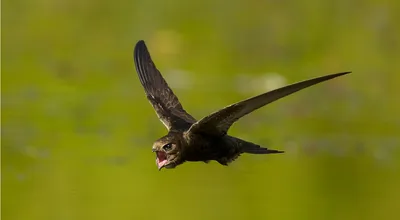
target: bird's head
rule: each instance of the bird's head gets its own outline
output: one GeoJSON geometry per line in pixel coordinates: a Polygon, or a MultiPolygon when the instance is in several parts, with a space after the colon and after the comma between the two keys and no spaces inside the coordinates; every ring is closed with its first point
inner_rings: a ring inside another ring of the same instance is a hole
{"type": "Polygon", "coordinates": [[[167,169],[173,168],[182,163],[181,154],[181,145],[179,139],[175,137],[168,135],[159,139],[153,144],[152,151],[156,153],[156,163],[160,171],[163,168],[169,168],[167,169]]]}

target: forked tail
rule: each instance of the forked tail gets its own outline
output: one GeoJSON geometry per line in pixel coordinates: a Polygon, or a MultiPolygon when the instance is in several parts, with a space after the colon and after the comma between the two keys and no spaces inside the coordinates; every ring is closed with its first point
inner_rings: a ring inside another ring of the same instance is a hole
{"type": "Polygon", "coordinates": [[[257,154],[269,154],[284,153],[284,151],[275,150],[271,149],[263,148],[259,146],[257,147],[248,147],[242,148],[242,150],[244,153],[257,154]]]}
{"type": "Polygon", "coordinates": [[[260,147],[259,145],[249,142],[239,139],[237,140],[240,140],[240,146],[241,150],[243,153],[258,154],[271,154],[284,153],[284,151],[277,150],[260,147]]]}

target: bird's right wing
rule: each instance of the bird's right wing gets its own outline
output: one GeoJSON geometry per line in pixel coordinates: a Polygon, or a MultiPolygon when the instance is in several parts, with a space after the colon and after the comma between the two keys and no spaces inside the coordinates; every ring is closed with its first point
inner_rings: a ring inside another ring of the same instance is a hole
{"type": "Polygon", "coordinates": [[[134,60],[136,69],[141,83],[145,90],[145,92],[149,101],[155,110],[161,122],[166,126],[168,130],[185,130],[197,121],[194,118],[184,110],[181,104],[176,96],[170,88],[153,62],[144,41],[140,40],[136,45],[134,51],[134,60]]]}
{"type": "Polygon", "coordinates": [[[351,72],[343,72],[324,76],[311,79],[296,83],[274,90],[268,92],[252,98],[233,104],[222,109],[207,116],[193,124],[189,129],[188,134],[195,134],[193,133],[205,134],[215,136],[220,136],[225,135],[233,123],[242,117],[259,108],[267,104],[298,91],[318,83],[340,76],[350,73],[351,72]]]}

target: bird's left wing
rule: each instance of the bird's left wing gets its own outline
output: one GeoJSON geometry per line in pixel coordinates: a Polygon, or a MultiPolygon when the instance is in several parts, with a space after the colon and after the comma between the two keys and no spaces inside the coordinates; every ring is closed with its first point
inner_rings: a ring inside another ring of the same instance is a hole
{"type": "Polygon", "coordinates": [[[340,76],[350,73],[351,72],[345,72],[341,73],[332,74],[307,80],[296,83],[274,90],[265,93],[237,103],[233,104],[222,109],[207,116],[193,124],[190,128],[187,133],[192,134],[197,133],[210,135],[215,136],[221,136],[225,135],[232,124],[240,118],[261,107],[267,104],[298,91],[318,83],[340,76]]]}
{"type": "Polygon", "coordinates": [[[136,45],[134,51],[134,60],[136,69],[141,83],[145,90],[146,95],[156,112],[161,122],[166,126],[168,130],[185,130],[197,121],[184,110],[180,102],[158,70],[152,60],[144,41],[140,40],[136,45]]]}

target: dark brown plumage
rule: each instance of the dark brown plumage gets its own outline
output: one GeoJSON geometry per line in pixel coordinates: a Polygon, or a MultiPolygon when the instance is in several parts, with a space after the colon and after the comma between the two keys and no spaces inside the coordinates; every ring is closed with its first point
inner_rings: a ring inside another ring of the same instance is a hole
{"type": "Polygon", "coordinates": [[[144,41],[139,41],[136,45],[134,51],[134,60],[139,79],[144,88],[148,99],[152,105],[161,121],[168,129],[168,134],[155,142],[152,149],[156,154],[156,161],[159,171],[163,168],[173,168],[187,161],[202,161],[207,162],[211,160],[217,161],[223,165],[227,165],[243,153],[258,154],[268,154],[283,153],[283,151],[268,149],[247,141],[227,135],[227,133],[232,124],[242,117],[263,106],[295,92],[316,84],[325,81],[350,73],[350,72],[337,73],[307,80],[283,87],[237,103],[233,104],[211,114],[198,121],[184,110],[181,104],[176,96],[170,88],[153,62],[144,41]]]}

